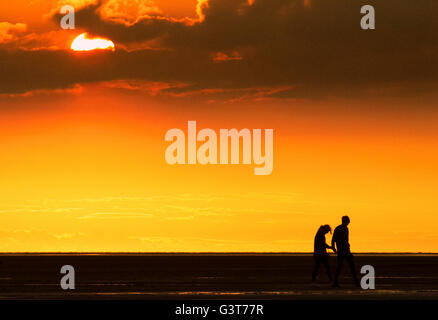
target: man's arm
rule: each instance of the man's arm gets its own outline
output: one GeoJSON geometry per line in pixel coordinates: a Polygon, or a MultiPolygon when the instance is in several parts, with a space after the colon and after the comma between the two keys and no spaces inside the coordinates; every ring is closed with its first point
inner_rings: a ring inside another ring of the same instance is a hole
{"type": "Polygon", "coordinates": [[[334,252],[336,252],[335,244],[336,234],[337,234],[336,229],[335,230],[332,237],[331,243],[331,247],[334,252]]]}

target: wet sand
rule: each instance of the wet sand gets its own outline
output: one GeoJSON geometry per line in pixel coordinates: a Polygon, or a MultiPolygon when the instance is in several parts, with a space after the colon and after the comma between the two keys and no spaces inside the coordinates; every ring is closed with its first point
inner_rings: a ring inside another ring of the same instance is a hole
{"type": "MultiPolygon", "coordinates": [[[[358,275],[361,265],[373,265],[376,271],[376,290],[364,290],[355,288],[346,264],[340,280],[341,288],[337,289],[332,288],[323,269],[321,268],[317,287],[310,286],[310,281],[314,258],[308,254],[63,254],[9,254],[0,256],[0,299],[359,299],[434,299],[438,299],[438,255],[356,254],[356,264],[358,275]],[[71,265],[75,267],[76,289],[65,291],[60,288],[60,270],[63,265],[71,265]]],[[[333,272],[336,266],[336,257],[332,256],[330,261],[333,272]]]]}

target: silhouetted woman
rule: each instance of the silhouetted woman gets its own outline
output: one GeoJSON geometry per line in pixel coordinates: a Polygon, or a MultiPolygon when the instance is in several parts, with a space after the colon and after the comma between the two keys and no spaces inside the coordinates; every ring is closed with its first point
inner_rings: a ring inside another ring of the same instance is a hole
{"type": "Polygon", "coordinates": [[[332,281],[332,276],[328,259],[329,257],[326,249],[328,248],[333,250],[333,247],[326,244],[325,236],[329,231],[331,234],[331,227],[328,225],[322,225],[318,230],[315,237],[314,244],[314,259],[315,263],[314,270],[312,276],[312,283],[315,283],[316,278],[320,265],[322,264],[325,266],[329,280],[332,281]]]}

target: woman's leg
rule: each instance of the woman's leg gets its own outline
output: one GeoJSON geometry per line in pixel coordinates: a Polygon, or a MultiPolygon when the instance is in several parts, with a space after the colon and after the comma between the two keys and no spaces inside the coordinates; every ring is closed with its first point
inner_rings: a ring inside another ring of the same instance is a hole
{"type": "Polygon", "coordinates": [[[331,282],[332,280],[332,276],[330,266],[329,264],[328,257],[325,257],[322,262],[323,262],[324,265],[327,272],[328,277],[331,282]]]}
{"type": "Polygon", "coordinates": [[[320,265],[320,259],[318,257],[314,257],[315,267],[314,265],[314,270],[312,274],[312,282],[315,282],[316,278],[320,265]]]}

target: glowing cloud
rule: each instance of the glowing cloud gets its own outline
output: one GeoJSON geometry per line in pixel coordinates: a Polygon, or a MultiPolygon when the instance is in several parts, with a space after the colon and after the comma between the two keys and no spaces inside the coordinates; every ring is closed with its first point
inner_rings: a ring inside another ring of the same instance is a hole
{"type": "Polygon", "coordinates": [[[75,38],[71,45],[71,49],[75,51],[89,51],[98,49],[103,50],[110,50],[114,51],[115,49],[114,43],[111,41],[106,39],[98,38],[90,39],[86,38],[87,33],[84,33],[75,38]]]}

